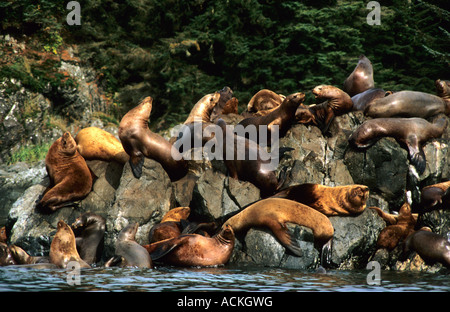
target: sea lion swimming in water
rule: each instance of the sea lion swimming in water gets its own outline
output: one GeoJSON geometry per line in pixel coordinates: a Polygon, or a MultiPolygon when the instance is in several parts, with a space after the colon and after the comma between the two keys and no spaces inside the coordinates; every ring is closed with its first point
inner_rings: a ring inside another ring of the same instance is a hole
{"type": "Polygon", "coordinates": [[[343,91],[344,91],[351,96],[361,93],[369,89],[374,88],[373,67],[370,61],[365,55],[361,54],[358,62],[352,73],[347,77],[343,84],[343,91]]]}
{"type": "Polygon", "coordinates": [[[426,162],[425,155],[423,148],[426,142],[432,139],[441,137],[449,122],[445,116],[437,119],[431,123],[422,118],[378,118],[365,121],[362,125],[358,127],[348,140],[351,145],[360,148],[368,148],[383,137],[393,137],[401,146],[405,146],[409,154],[410,161],[416,168],[421,175],[426,169],[426,162]]]}
{"type": "Polygon", "coordinates": [[[161,136],[151,131],[148,127],[148,123],[152,107],[153,98],[147,97],[141,101],[139,105],[132,109],[122,117],[119,127],[119,137],[126,152],[130,157],[129,161],[133,174],[136,178],[140,178],[145,157],[152,159],[160,163],[169,176],[172,181],[176,181],[184,177],[188,171],[187,163],[171,143],[161,136]]]}

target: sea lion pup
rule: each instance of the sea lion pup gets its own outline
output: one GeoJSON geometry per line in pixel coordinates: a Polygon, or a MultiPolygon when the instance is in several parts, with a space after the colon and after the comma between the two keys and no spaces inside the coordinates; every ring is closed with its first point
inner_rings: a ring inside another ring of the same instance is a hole
{"type": "Polygon", "coordinates": [[[255,94],[253,96],[250,100],[247,106],[247,113],[252,114],[265,111],[270,111],[276,108],[281,105],[285,98],[285,96],[276,93],[270,90],[266,89],[262,89],[255,94]]]}
{"type": "Polygon", "coordinates": [[[224,226],[214,237],[207,237],[196,234],[186,234],[170,239],[158,242],[144,246],[150,254],[153,261],[159,261],[169,265],[182,266],[217,266],[226,264],[230,258],[232,254],[235,242],[235,238],[233,230],[230,226],[224,226]]]}
{"type": "Polygon", "coordinates": [[[406,148],[409,154],[410,161],[421,175],[426,169],[426,161],[423,147],[428,140],[441,137],[448,124],[447,117],[440,117],[431,123],[422,118],[379,118],[367,120],[355,130],[348,140],[351,145],[360,148],[368,148],[383,137],[392,137],[404,148],[406,148]]]}
{"type": "Polygon", "coordinates": [[[369,188],[364,185],[351,185],[330,187],[324,185],[307,183],[305,184],[291,186],[282,190],[273,196],[271,198],[283,198],[296,201],[317,210],[327,216],[346,215],[358,214],[364,211],[369,194],[369,188]]]}
{"type": "Polygon", "coordinates": [[[124,115],[119,125],[119,137],[126,152],[130,157],[129,161],[133,173],[136,178],[140,178],[145,157],[152,159],[160,163],[169,176],[172,181],[179,180],[187,174],[188,170],[187,162],[182,157],[176,149],[163,137],[151,131],[148,127],[148,123],[152,107],[153,100],[150,96],[143,99],[140,104],[124,115]]]}
{"type": "Polygon", "coordinates": [[[125,164],[129,160],[129,156],[125,151],[120,141],[112,134],[106,131],[96,127],[88,127],[79,131],[75,138],[78,152],[87,160],[92,160],[115,161],[121,164],[125,164]]]}
{"type": "Polygon", "coordinates": [[[117,266],[124,267],[151,268],[153,268],[152,260],[146,249],[140,245],[135,241],[135,236],[138,229],[139,225],[136,221],[136,223],[129,223],[126,227],[122,229],[117,238],[115,246],[115,256],[106,262],[105,267],[117,266]]]}
{"type": "Polygon", "coordinates": [[[425,119],[443,113],[450,116],[450,99],[446,99],[432,94],[422,92],[405,90],[397,92],[385,97],[377,99],[365,108],[364,113],[367,116],[374,118],[405,117],[420,117],[425,119]]]}
{"type": "Polygon", "coordinates": [[[106,220],[102,216],[89,212],[84,213],[73,222],[71,226],[76,236],[76,242],[77,250],[82,259],[89,264],[92,264],[100,261],[104,245],[104,235],[106,228],[106,220]]]}
{"type": "Polygon", "coordinates": [[[352,73],[347,77],[343,84],[343,91],[344,91],[351,96],[361,93],[371,88],[374,88],[373,68],[371,62],[365,55],[361,54],[359,58],[358,62],[352,73]]]}
{"type": "Polygon", "coordinates": [[[450,242],[445,238],[435,233],[422,229],[415,232],[407,237],[404,244],[403,252],[407,254],[408,252],[415,251],[426,263],[433,264],[437,262],[442,263],[445,267],[450,268],[450,242]]]}
{"type": "MultiPolygon", "coordinates": [[[[287,96],[279,106],[268,114],[264,116],[253,117],[245,118],[237,124],[246,127],[253,124],[256,128],[256,136],[249,136],[249,139],[259,142],[259,136],[260,126],[267,126],[267,145],[270,145],[271,139],[271,134],[273,130],[273,126],[278,126],[279,136],[280,137],[284,136],[285,134],[290,128],[295,121],[295,115],[296,111],[300,104],[304,101],[305,97],[305,93],[298,92],[287,96]]],[[[238,131],[238,135],[244,135],[244,133],[240,134],[238,131]]]]}
{"type": "Polygon", "coordinates": [[[340,89],[336,87],[329,85],[320,85],[314,88],[312,92],[317,100],[326,100],[326,104],[322,103],[318,105],[318,109],[325,109],[326,112],[320,114],[325,115],[324,126],[321,132],[325,133],[328,129],[335,116],[339,116],[347,113],[353,110],[353,103],[350,97],[347,93],[340,89]],[[323,105],[327,105],[322,108],[323,105]]]}
{"type": "Polygon", "coordinates": [[[354,95],[351,99],[353,103],[353,111],[364,111],[366,107],[370,105],[375,101],[380,98],[393,94],[393,92],[384,90],[379,88],[371,88],[361,93],[354,95]]]}
{"type": "MultiPolygon", "coordinates": [[[[202,146],[208,141],[214,137],[212,136],[205,135],[203,130],[209,125],[211,125],[211,115],[214,108],[220,100],[222,90],[204,96],[195,104],[183,125],[174,144],[178,149],[181,154],[190,149],[185,146],[195,147],[195,142],[201,142],[202,146]]],[[[222,95],[226,97],[228,92],[224,91],[222,95]]]]}
{"type": "Polygon", "coordinates": [[[437,79],[435,82],[436,90],[437,95],[442,98],[446,100],[450,100],[450,81],[437,79]]]}
{"type": "Polygon", "coordinates": [[[420,202],[418,206],[418,211],[423,212],[446,207],[450,207],[450,181],[445,181],[447,182],[443,182],[427,186],[421,189],[421,197],[420,202]]]}
{"type": "Polygon", "coordinates": [[[25,251],[20,247],[15,245],[10,245],[12,246],[9,246],[11,253],[11,254],[14,259],[16,264],[24,265],[25,264],[35,264],[46,263],[50,263],[50,261],[49,257],[41,256],[31,256],[25,251]]]}
{"type": "Polygon", "coordinates": [[[221,140],[216,138],[214,142],[216,142],[216,149],[222,152],[222,156],[227,169],[228,173],[232,178],[250,182],[260,189],[262,198],[273,195],[275,191],[279,188],[283,181],[279,181],[275,173],[276,165],[278,165],[278,161],[277,157],[281,158],[284,152],[293,149],[289,148],[284,149],[280,148],[277,155],[274,150],[269,154],[255,142],[244,137],[236,135],[230,127],[226,125],[225,120],[219,119],[216,124],[222,129],[222,136],[221,140]]]}
{"type": "Polygon", "coordinates": [[[294,254],[298,256],[303,256],[300,247],[288,229],[285,223],[293,223],[310,228],[313,232],[315,243],[321,247],[330,241],[334,234],[334,229],[328,217],[314,209],[298,202],[281,198],[267,198],[259,201],[245,208],[237,214],[226,220],[222,228],[230,225],[235,233],[244,233],[252,227],[269,228],[282,245],[294,254]]]}
{"type": "Polygon", "coordinates": [[[218,91],[220,95],[219,101],[217,103],[214,107],[211,113],[210,122],[214,122],[223,115],[232,114],[238,114],[238,102],[237,98],[233,97],[233,91],[228,87],[224,87],[222,90],[218,91]]]}
{"type": "Polygon", "coordinates": [[[57,231],[51,243],[49,256],[50,258],[50,262],[56,265],[61,268],[66,268],[69,262],[74,261],[78,262],[81,268],[90,268],[90,265],[85,262],[79,255],[76,248],[76,241],[75,236],[71,228],[62,220],[60,220],[57,225],[57,231]]]}
{"type": "Polygon", "coordinates": [[[69,132],[66,132],[52,144],[46,156],[45,161],[47,171],[50,178],[50,186],[45,190],[42,198],[35,207],[42,212],[51,212],[63,207],[73,205],[73,201],[81,200],[89,194],[92,188],[93,182],[93,176],[84,159],[77,150],[77,144],[69,132]]]}
{"type": "Polygon", "coordinates": [[[380,248],[385,248],[389,250],[393,250],[399,243],[405,240],[408,236],[414,232],[414,229],[417,222],[418,214],[412,214],[411,207],[406,201],[400,209],[398,215],[390,214],[383,211],[377,207],[370,207],[370,209],[375,210],[379,216],[383,218],[389,225],[382,230],[378,236],[377,245],[380,248]]]}

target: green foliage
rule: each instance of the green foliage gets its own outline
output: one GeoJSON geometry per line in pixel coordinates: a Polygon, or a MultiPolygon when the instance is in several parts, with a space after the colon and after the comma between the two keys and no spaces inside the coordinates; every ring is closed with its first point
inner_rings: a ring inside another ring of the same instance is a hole
{"type": "Polygon", "coordinates": [[[41,160],[45,158],[52,143],[46,143],[48,144],[37,145],[33,145],[20,147],[17,151],[13,152],[9,160],[8,161],[8,165],[13,164],[19,162],[33,163],[41,160]]]}

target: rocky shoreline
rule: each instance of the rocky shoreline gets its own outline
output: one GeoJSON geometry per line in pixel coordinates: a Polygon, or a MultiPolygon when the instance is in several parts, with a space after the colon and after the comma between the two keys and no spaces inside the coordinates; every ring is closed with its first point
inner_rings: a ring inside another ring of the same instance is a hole
{"type": "MultiPolygon", "coordinates": [[[[158,223],[169,209],[181,206],[189,206],[191,210],[190,220],[204,222],[219,221],[260,199],[259,190],[253,184],[228,178],[226,169],[221,161],[190,161],[190,173],[185,178],[172,183],[160,164],[150,159],[145,159],[142,177],[138,179],[134,178],[129,164],[121,165],[115,162],[87,161],[88,165],[97,177],[91,193],[79,203],[78,208],[62,208],[49,215],[43,215],[35,210],[36,202],[49,182],[43,161],[32,167],[24,164],[0,167],[0,185],[2,197],[0,213],[2,225],[6,225],[10,244],[16,244],[34,256],[48,255],[50,244],[60,219],[70,224],[84,212],[92,212],[100,215],[106,219],[105,247],[101,261],[105,261],[114,254],[114,244],[119,232],[130,222],[138,222],[140,226],[135,240],[141,245],[148,244],[148,232],[153,225],[158,223]]],[[[420,198],[420,188],[450,179],[450,128],[441,138],[432,140],[424,147],[427,163],[426,171],[420,176],[409,163],[406,151],[391,138],[384,138],[365,151],[354,150],[348,144],[347,138],[366,119],[361,112],[353,112],[336,118],[325,136],[315,126],[294,125],[280,141],[280,146],[295,148],[279,163],[278,172],[285,171],[287,177],[283,187],[305,183],[316,183],[331,186],[358,184],[367,185],[371,191],[367,206],[376,206],[387,212],[397,211],[406,199],[406,191],[410,193],[413,201],[420,198]]],[[[401,250],[399,246],[392,251],[377,249],[377,237],[386,226],[386,222],[372,209],[365,209],[364,213],[354,216],[329,216],[335,230],[330,261],[325,267],[335,269],[362,269],[372,260],[378,261],[383,269],[437,272],[444,267],[440,264],[428,266],[415,254],[399,261],[401,250]]],[[[292,224],[291,228],[303,251],[303,257],[298,257],[287,252],[271,233],[263,229],[252,229],[242,236],[237,236],[236,245],[229,263],[238,264],[250,263],[274,267],[297,269],[316,269],[321,263],[320,251],[315,248],[311,229],[292,224]]],[[[444,236],[450,231],[450,212],[446,210],[434,210],[420,216],[416,227],[427,226],[434,232],[444,236]]],[[[241,118],[229,115],[227,122],[235,123],[241,118]]]]}

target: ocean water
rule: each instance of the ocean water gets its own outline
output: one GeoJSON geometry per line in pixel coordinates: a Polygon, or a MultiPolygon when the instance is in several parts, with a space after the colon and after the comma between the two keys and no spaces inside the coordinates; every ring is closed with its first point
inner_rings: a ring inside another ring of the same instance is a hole
{"type": "Polygon", "coordinates": [[[45,269],[29,268],[21,266],[0,267],[0,292],[155,292],[175,292],[179,291],[194,292],[225,292],[229,291],[250,292],[306,292],[310,291],[347,292],[417,292],[427,291],[446,292],[450,291],[450,270],[445,270],[435,273],[387,271],[381,270],[379,280],[375,281],[369,277],[370,270],[330,270],[325,273],[253,266],[230,266],[210,268],[195,268],[157,267],[153,269],[121,268],[98,268],[82,269],[78,272],[64,269],[45,269]]]}

